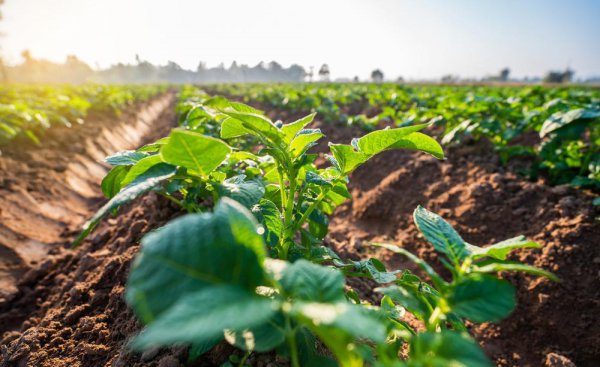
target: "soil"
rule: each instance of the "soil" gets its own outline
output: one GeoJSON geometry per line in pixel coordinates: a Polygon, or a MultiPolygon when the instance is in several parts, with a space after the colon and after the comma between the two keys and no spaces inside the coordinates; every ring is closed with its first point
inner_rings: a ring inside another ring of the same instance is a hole
{"type": "MultiPolygon", "coordinates": [[[[340,206],[332,219],[327,243],[344,256],[358,259],[376,255],[394,269],[415,268],[395,255],[368,246],[368,241],[386,241],[402,246],[436,264],[436,256],[412,223],[412,211],[419,204],[444,216],[471,243],[484,246],[522,233],[544,245],[541,250],[517,252],[515,258],[554,272],[562,279],[561,284],[526,275],[505,276],[518,288],[518,306],[513,315],[500,324],[473,325],[470,330],[499,366],[557,366],[562,365],[595,366],[600,358],[600,317],[600,289],[597,282],[600,277],[600,211],[592,205],[592,194],[563,186],[551,187],[542,181],[528,182],[515,173],[524,163],[518,162],[502,168],[490,144],[484,141],[470,141],[446,150],[447,160],[439,161],[424,154],[406,151],[385,152],[355,172],[351,178],[352,201],[340,206]]],[[[187,353],[183,348],[153,350],[140,354],[126,352],[125,343],[141,329],[122,297],[130,264],[138,249],[138,241],[144,234],[180,214],[170,203],[150,193],[140,201],[121,208],[117,217],[103,221],[85,243],[75,250],[65,248],[87,216],[104,202],[96,185],[105,168],[92,175],[92,169],[80,173],[79,180],[87,183],[88,194],[60,194],[66,185],[65,172],[47,159],[69,153],[60,144],[37,155],[28,150],[23,159],[8,157],[23,165],[30,161],[40,165],[27,164],[27,170],[9,174],[15,166],[1,166],[2,193],[0,231],[7,227],[6,213],[26,208],[33,214],[42,213],[38,207],[17,204],[25,200],[24,191],[39,201],[54,194],[54,200],[78,215],[67,215],[61,220],[43,219],[30,223],[14,219],[10,228],[20,242],[0,247],[2,257],[23,262],[13,292],[0,301],[0,366],[156,366],[165,367],[186,365],[187,353]],[[16,246],[32,236],[50,251],[37,258],[23,256],[16,246]],[[10,203],[6,195],[15,195],[10,203]]],[[[324,129],[330,141],[347,143],[362,132],[341,126],[322,125],[317,121],[314,125],[324,129]]],[[[175,120],[170,107],[158,117],[154,126],[136,145],[163,135],[175,120]]],[[[223,362],[232,349],[222,344],[194,365],[215,366],[223,362]]],[[[353,281],[351,285],[359,289],[364,296],[376,300],[367,283],[353,281]]],[[[267,361],[253,356],[254,366],[267,366],[267,361]]],[[[92,136],[88,131],[76,139],[92,136]]],[[[284,120],[296,117],[285,113],[284,120]]]]}

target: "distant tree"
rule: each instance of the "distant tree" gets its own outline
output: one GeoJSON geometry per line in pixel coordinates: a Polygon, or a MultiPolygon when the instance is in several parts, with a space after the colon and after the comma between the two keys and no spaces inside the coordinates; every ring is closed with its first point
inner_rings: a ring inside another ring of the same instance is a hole
{"type": "Polygon", "coordinates": [[[275,61],[271,61],[268,65],[268,69],[271,71],[275,72],[279,72],[283,69],[281,65],[281,64],[275,61]]]}
{"type": "Polygon", "coordinates": [[[404,78],[401,76],[399,76],[396,80],[397,83],[404,83],[404,78]]]}
{"type": "Polygon", "coordinates": [[[358,83],[360,80],[358,76],[354,76],[353,81],[354,83],[358,83]]]}
{"type": "Polygon", "coordinates": [[[33,59],[29,50],[24,50],[21,52],[21,56],[26,64],[32,61],[33,59]]]}
{"type": "Polygon", "coordinates": [[[313,81],[314,73],[314,66],[310,66],[309,69],[309,71],[306,76],[309,82],[311,82],[313,81]]]}
{"type": "Polygon", "coordinates": [[[297,64],[292,64],[287,71],[288,77],[288,81],[297,82],[302,82],[306,76],[307,74],[306,70],[301,66],[297,64]]]}
{"type": "Polygon", "coordinates": [[[90,77],[93,75],[93,71],[91,67],[84,62],[79,59],[74,55],[68,55],[65,62],[63,71],[61,70],[64,75],[62,78],[72,83],[77,84],[85,82],[90,77]]]}
{"type": "Polygon", "coordinates": [[[454,83],[458,81],[459,79],[459,77],[451,74],[447,74],[449,75],[445,75],[441,78],[441,82],[444,83],[454,83]]]}
{"type": "Polygon", "coordinates": [[[330,69],[328,65],[329,64],[323,64],[320,68],[318,72],[319,76],[322,81],[329,81],[330,73],[330,69]]]}
{"type": "Polygon", "coordinates": [[[373,82],[378,83],[382,82],[384,78],[384,76],[383,72],[379,69],[374,69],[371,74],[371,78],[373,82]]]}
{"type": "Polygon", "coordinates": [[[510,73],[510,69],[509,68],[505,68],[500,71],[499,80],[504,82],[508,81],[510,73]]]}
{"type": "Polygon", "coordinates": [[[574,75],[574,71],[568,68],[564,71],[550,71],[544,76],[543,81],[546,83],[567,83],[571,81],[574,75]]]}

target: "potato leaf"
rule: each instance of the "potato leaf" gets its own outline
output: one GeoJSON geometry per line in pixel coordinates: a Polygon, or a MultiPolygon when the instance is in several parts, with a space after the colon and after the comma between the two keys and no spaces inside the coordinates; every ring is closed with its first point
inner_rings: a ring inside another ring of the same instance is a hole
{"type": "Polygon", "coordinates": [[[453,311],[460,316],[474,322],[494,322],[499,321],[508,316],[514,308],[516,303],[514,287],[508,282],[489,275],[474,274],[465,278],[451,288],[451,292],[448,298],[448,302],[453,311]]]}
{"type": "Polygon", "coordinates": [[[163,313],[134,339],[132,345],[133,349],[144,349],[161,346],[167,344],[180,344],[203,343],[211,342],[222,335],[226,329],[237,330],[242,330],[260,325],[271,318],[274,312],[269,299],[255,295],[248,290],[228,285],[217,285],[207,287],[199,291],[181,294],[173,306],[163,313]]]}
{"type": "Polygon", "coordinates": [[[523,248],[541,248],[540,244],[533,241],[528,240],[526,237],[521,235],[486,247],[479,247],[475,249],[472,253],[473,258],[476,259],[484,257],[491,257],[502,260],[505,260],[510,252],[516,249],[523,248]]]}
{"type": "Polygon", "coordinates": [[[168,142],[160,148],[160,155],[165,162],[178,166],[186,167],[191,171],[204,176],[208,174],[219,166],[225,159],[232,149],[221,140],[190,131],[179,129],[174,129],[169,136],[168,142]]]}
{"type": "Polygon", "coordinates": [[[419,205],[413,214],[415,223],[425,237],[434,247],[438,251],[445,254],[456,266],[470,254],[464,241],[451,225],[438,215],[423,208],[419,205]]]}
{"type": "Polygon", "coordinates": [[[592,120],[600,117],[600,109],[576,109],[565,112],[561,111],[557,112],[552,115],[544,122],[540,131],[540,137],[543,138],[549,134],[558,130],[559,129],[572,123],[584,120],[592,120]]]}
{"type": "Polygon", "coordinates": [[[144,152],[125,150],[127,151],[122,151],[114,154],[105,158],[104,161],[114,167],[114,166],[131,165],[135,164],[142,159],[148,156],[148,154],[144,152]]]}
{"type": "Polygon", "coordinates": [[[427,366],[442,366],[465,367],[493,367],[492,363],[488,360],[485,354],[474,340],[467,335],[452,331],[445,330],[439,333],[429,332],[421,333],[411,340],[408,367],[427,366]]]}
{"type": "Polygon", "coordinates": [[[231,179],[227,179],[223,183],[216,185],[217,191],[221,197],[228,197],[238,202],[248,209],[250,209],[261,200],[265,193],[265,189],[263,184],[260,181],[256,180],[237,182],[231,179]]]}
{"type": "Polygon", "coordinates": [[[126,187],[117,194],[95,213],[93,217],[84,224],[82,232],[73,243],[72,246],[74,247],[80,244],[95,227],[102,218],[107,214],[118,207],[131,201],[150,190],[160,185],[164,181],[173,176],[174,172],[166,173],[168,174],[147,177],[143,180],[138,181],[126,187]]]}
{"type": "Polygon", "coordinates": [[[146,235],[142,240],[142,249],[133,267],[129,278],[126,299],[143,321],[150,322],[171,307],[187,294],[197,292],[213,285],[231,285],[252,291],[263,282],[264,274],[262,264],[266,254],[262,237],[258,232],[256,220],[249,211],[233,200],[224,197],[217,205],[213,213],[191,214],[178,218],[159,230],[146,235]]]}
{"type": "Polygon", "coordinates": [[[300,259],[285,269],[280,281],[283,288],[290,296],[297,300],[313,302],[332,302],[344,300],[344,277],[338,270],[331,268],[316,265],[304,259],[300,259]]]}
{"type": "Polygon", "coordinates": [[[289,124],[284,125],[280,128],[284,135],[284,142],[289,145],[295,137],[297,133],[303,129],[309,124],[311,123],[316,115],[316,112],[306,116],[300,119],[289,124]]]}

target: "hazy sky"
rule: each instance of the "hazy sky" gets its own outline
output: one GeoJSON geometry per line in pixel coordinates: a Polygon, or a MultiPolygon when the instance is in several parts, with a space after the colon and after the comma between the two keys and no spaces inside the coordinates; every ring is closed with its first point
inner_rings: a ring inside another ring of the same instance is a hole
{"type": "Polygon", "coordinates": [[[195,68],[201,59],[211,66],[232,60],[253,65],[261,61],[277,60],[284,65],[296,63],[306,66],[329,63],[333,76],[367,77],[374,68],[381,68],[387,77],[432,78],[451,73],[467,77],[479,77],[492,74],[507,66],[515,77],[542,75],[545,71],[572,66],[578,78],[600,74],[600,0],[413,0],[303,0],[299,1],[277,0],[168,0],[7,0],[2,9],[5,18],[0,22],[2,52],[9,62],[19,62],[22,49],[29,49],[34,56],[60,61],[68,54],[75,54],[93,66],[106,66],[118,62],[133,62],[136,54],[154,63],[162,63],[172,60],[187,68],[195,68]]]}

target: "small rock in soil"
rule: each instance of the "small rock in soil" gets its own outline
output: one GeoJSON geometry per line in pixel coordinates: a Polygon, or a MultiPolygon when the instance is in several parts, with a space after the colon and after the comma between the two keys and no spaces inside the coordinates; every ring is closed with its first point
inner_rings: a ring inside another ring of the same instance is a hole
{"type": "Polygon", "coordinates": [[[546,357],[545,366],[548,367],[576,367],[576,365],[570,360],[566,357],[556,353],[549,353],[546,357]]]}

